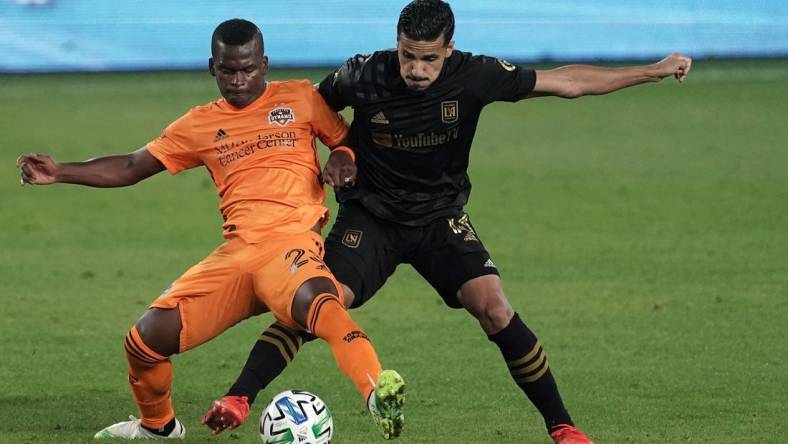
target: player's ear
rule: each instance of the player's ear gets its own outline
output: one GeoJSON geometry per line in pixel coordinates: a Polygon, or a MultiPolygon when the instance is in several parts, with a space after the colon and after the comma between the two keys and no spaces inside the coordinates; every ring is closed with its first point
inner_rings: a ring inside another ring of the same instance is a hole
{"type": "Polygon", "coordinates": [[[451,40],[448,44],[446,48],[446,55],[445,55],[447,58],[450,57],[453,51],[455,42],[454,40],[451,40]]]}
{"type": "Polygon", "coordinates": [[[264,55],[262,59],[260,70],[262,74],[262,75],[266,75],[268,73],[269,67],[269,62],[268,57],[264,55]]]}
{"type": "Polygon", "coordinates": [[[208,69],[210,74],[215,77],[215,72],[213,64],[213,59],[212,57],[208,59],[208,69]]]}

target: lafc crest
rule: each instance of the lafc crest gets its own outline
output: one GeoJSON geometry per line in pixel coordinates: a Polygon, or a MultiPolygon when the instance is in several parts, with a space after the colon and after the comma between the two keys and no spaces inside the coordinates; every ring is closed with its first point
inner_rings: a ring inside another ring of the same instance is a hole
{"type": "Polygon", "coordinates": [[[458,119],[458,100],[452,101],[445,101],[441,102],[441,118],[443,123],[455,123],[458,119]]]}
{"type": "Polygon", "coordinates": [[[353,230],[349,229],[345,231],[345,232],[342,238],[342,244],[348,247],[352,248],[356,248],[360,245],[363,232],[358,230],[353,230]]]}
{"type": "Polygon", "coordinates": [[[469,221],[469,217],[467,214],[463,214],[460,218],[449,218],[448,221],[449,226],[453,233],[457,235],[461,235],[464,234],[464,241],[478,241],[475,231],[471,225],[469,221]]]}

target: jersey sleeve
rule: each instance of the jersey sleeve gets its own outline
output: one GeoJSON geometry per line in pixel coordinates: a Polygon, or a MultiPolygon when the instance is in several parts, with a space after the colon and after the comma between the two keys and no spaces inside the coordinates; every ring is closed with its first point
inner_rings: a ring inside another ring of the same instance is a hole
{"type": "Polygon", "coordinates": [[[184,170],[196,167],[203,164],[193,143],[192,138],[192,120],[189,113],[176,120],[165,129],[161,136],[148,143],[147,148],[149,152],[161,162],[167,169],[170,174],[176,174],[184,170]]]}
{"type": "Polygon", "coordinates": [[[360,71],[364,62],[369,57],[364,55],[357,55],[347,60],[344,64],[324,78],[318,85],[318,90],[327,104],[336,111],[342,111],[345,107],[353,105],[353,84],[360,75],[360,71]]]}
{"type": "Polygon", "coordinates": [[[536,80],[536,74],[534,70],[515,65],[504,60],[485,56],[478,56],[475,61],[477,73],[474,84],[478,87],[479,98],[484,105],[497,101],[504,101],[515,102],[523,99],[533,92],[536,80]]]}
{"type": "Polygon", "coordinates": [[[318,137],[326,146],[331,147],[339,145],[345,138],[348,132],[348,126],[346,121],[337,112],[330,108],[319,92],[315,89],[310,87],[310,92],[312,112],[312,125],[315,132],[318,137]]]}

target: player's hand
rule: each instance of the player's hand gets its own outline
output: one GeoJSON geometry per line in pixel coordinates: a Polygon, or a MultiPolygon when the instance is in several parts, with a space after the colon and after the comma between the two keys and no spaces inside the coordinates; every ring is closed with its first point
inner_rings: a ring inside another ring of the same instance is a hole
{"type": "Polygon", "coordinates": [[[51,184],[56,182],[56,175],[58,164],[50,156],[41,154],[26,154],[19,157],[16,162],[16,166],[20,169],[21,173],[20,184],[46,185],[51,184]]]}
{"type": "Polygon", "coordinates": [[[679,82],[683,82],[689,73],[692,63],[692,59],[679,53],[673,53],[656,64],[657,74],[660,79],[670,76],[674,76],[679,82]]]}
{"type": "Polygon", "coordinates": [[[224,399],[214,401],[210,409],[202,417],[201,424],[208,426],[211,430],[212,435],[218,435],[224,430],[229,428],[231,430],[237,428],[245,421],[249,411],[249,405],[247,404],[246,397],[234,397],[226,396],[224,399]]]}
{"type": "Polygon", "coordinates": [[[321,177],[323,182],[333,187],[335,192],[342,188],[348,188],[354,186],[356,180],[357,168],[349,153],[342,150],[334,150],[331,153],[325,166],[321,177]]]}

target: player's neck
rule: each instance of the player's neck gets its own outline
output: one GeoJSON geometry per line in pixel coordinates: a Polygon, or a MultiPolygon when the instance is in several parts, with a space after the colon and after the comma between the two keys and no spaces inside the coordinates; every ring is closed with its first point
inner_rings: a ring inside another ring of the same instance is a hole
{"type": "Polygon", "coordinates": [[[268,89],[269,84],[268,80],[263,83],[263,86],[257,95],[246,105],[242,107],[238,107],[229,102],[225,97],[224,102],[229,109],[235,111],[243,111],[253,107],[256,103],[260,101],[261,97],[263,97],[268,89]]]}

